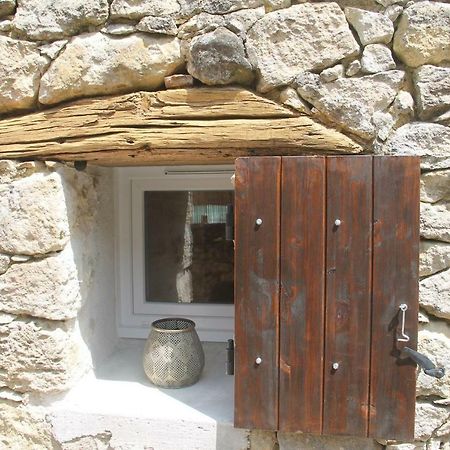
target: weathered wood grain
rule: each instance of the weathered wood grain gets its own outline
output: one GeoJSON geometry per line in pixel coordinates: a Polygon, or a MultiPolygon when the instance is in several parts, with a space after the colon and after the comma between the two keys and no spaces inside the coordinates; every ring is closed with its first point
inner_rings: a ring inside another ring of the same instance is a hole
{"type": "Polygon", "coordinates": [[[235,336],[236,343],[235,356],[235,426],[242,428],[278,429],[279,332],[279,268],[280,236],[280,191],[281,157],[264,157],[262,158],[240,158],[236,161],[235,204],[235,336]],[[255,223],[259,217],[262,221],[260,226],[255,223]],[[256,363],[256,358],[261,358],[260,364],[256,363]]]}
{"type": "Polygon", "coordinates": [[[324,343],[324,307],[325,223],[325,157],[287,157],[282,159],[281,274],[280,317],[280,400],[279,429],[283,431],[301,431],[320,435],[322,426],[323,347],[324,343]]]}
{"type": "Polygon", "coordinates": [[[366,436],[368,424],[370,344],[371,305],[372,219],[372,156],[355,157],[327,157],[327,171],[326,308],[324,382],[324,404],[323,433],[329,435],[338,434],[343,435],[366,436]],[[337,370],[332,368],[334,362],[338,364],[337,370]],[[340,226],[335,224],[335,220],[341,220],[340,226]]]}
{"type": "Polygon", "coordinates": [[[272,101],[240,88],[194,88],[151,92],[140,92],[119,96],[80,100],[43,111],[22,116],[0,120],[0,157],[69,160],[81,159],[104,165],[116,165],[125,161],[126,165],[161,163],[170,163],[173,159],[180,163],[198,162],[197,153],[204,152],[207,156],[206,163],[216,160],[226,162],[243,155],[258,155],[270,148],[275,155],[278,148],[283,149],[283,154],[298,154],[302,152],[331,152],[358,153],[363,150],[360,145],[341,133],[317,123],[307,116],[300,115],[272,101]]]}
{"type": "Polygon", "coordinates": [[[420,163],[419,158],[409,157],[374,157],[374,211],[372,336],[369,433],[370,437],[408,441],[414,438],[416,366],[410,359],[402,357],[401,350],[405,345],[415,349],[417,344],[419,221],[419,195],[420,163]],[[412,339],[407,343],[397,341],[401,328],[401,317],[398,306],[403,303],[407,304],[406,321],[406,333],[412,339]]]}

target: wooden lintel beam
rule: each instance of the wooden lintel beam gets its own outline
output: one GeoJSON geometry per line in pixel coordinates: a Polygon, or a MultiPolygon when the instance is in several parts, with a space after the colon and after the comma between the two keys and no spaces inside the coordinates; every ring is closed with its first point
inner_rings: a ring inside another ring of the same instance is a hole
{"type": "Polygon", "coordinates": [[[81,100],[52,109],[0,121],[0,158],[23,158],[69,160],[80,159],[106,165],[152,164],[201,162],[228,161],[238,156],[253,154],[277,154],[278,150],[294,154],[302,152],[331,152],[358,153],[362,151],[361,146],[346,136],[276,103],[241,88],[193,88],[153,92],[141,92],[119,96],[81,100]]]}

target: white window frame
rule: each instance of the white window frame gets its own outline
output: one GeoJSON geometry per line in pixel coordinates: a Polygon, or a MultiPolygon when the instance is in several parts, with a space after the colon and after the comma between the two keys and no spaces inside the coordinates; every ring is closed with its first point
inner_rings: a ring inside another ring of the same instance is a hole
{"type": "Polygon", "coordinates": [[[159,302],[145,302],[144,241],[144,191],[195,190],[233,190],[231,179],[235,166],[220,166],[197,166],[121,167],[114,170],[116,233],[116,284],[118,333],[120,337],[133,338],[147,338],[150,325],[153,321],[163,317],[186,317],[194,320],[201,341],[210,341],[221,342],[233,337],[234,329],[234,304],[190,304],[159,302]]]}

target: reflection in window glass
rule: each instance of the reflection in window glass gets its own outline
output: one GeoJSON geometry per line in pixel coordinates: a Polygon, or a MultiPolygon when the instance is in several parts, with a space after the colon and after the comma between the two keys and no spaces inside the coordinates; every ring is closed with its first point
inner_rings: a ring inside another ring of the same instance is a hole
{"type": "Polygon", "coordinates": [[[146,301],[151,302],[210,303],[233,303],[233,264],[234,252],[231,238],[233,191],[147,191],[144,195],[145,247],[145,265],[146,301]]]}

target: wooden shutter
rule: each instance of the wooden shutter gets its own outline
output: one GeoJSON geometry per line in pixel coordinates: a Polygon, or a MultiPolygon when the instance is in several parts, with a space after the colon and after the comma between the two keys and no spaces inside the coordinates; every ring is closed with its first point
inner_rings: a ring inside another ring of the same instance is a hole
{"type": "Polygon", "coordinates": [[[414,432],[414,422],[416,369],[411,360],[399,358],[399,352],[405,344],[414,349],[417,347],[419,222],[419,193],[420,171],[418,158],[375,157],[374,162],[374,219],[373,292],[371,378],[371,416],[369,424],[369,435],[373,437],[382,437],[406,440],[413,438],[414,432]],[[399,305],[403,303],[409,306],[406,315],[406,333],[412,340],[406,344],[395,341],[395,333],[400,327],[399,305]]]}
{"type": "Polygon", "coordinates": [[[399,304],[408,304],[406,333],[412,338],[406,345],[416,347],[418,298],[419,158],[407,157],[338,156],[333,157],[274,157],[238,159],[236,165],[236,270],[235,278],[236,336],[235,426],[250,428],[264,428],[320,434],[340,434],[406,440],[413,437],[415,392],[415,363],[401,356],[400,351],[405,344],[396,340],[400,330],[399,304]],[[255,226],[257,217],[262,219],[262,226],[255,226]],[[259,356],[262,364],[254,363],[259,356]]]}
{"type": "Polygon", "coordinates": [[[301,431],[320,434],[322,425],[324,319],[324,299],[325,277],[323,270],[316,270],[324,267],[325,257],[325,216],[326,174],[325,157],[285,157],[283,161],[282,186],[281,251],[280,360],[280,412],[279,421],[280,429],[287,431],[301,431]]]}
{"type": "Polygon", "coordinates": [[[281,157],[261,157],[259,158],[244,158],[236,160],[235,190],[236,194],[235,205],[235,288],[235,331],[236,337],[235,364],[235,426],[244,428],[278,429],[279,307],[279,262],[280,240],[280,191],[281,157]],[[261,358],[261,364],[256,363],[257,358],[261,358]],[[256,224],[258,219],[262,221],[261,225],[256,224]]]}

